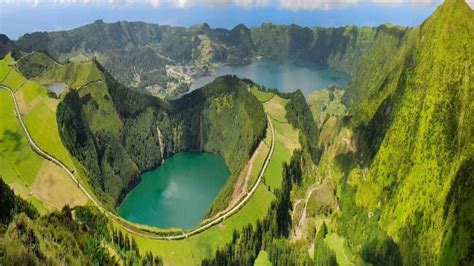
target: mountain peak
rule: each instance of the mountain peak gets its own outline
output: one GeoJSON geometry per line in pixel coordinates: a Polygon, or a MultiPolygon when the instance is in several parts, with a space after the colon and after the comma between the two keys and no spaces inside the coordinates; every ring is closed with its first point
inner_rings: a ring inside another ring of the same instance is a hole
{"type": "Polygon", "coordinates": [[[196,24],[190,27],[193,30],[198,31],[202,31],[206,32],[210,30],[211,29],[209,25],[206,23],[199,23],[197,24],[196,24]]]}

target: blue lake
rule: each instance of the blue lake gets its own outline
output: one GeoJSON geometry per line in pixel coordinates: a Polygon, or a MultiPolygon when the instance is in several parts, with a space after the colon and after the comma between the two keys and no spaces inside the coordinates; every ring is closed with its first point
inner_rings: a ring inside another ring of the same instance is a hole
{"type": "Polygon", "coordinates": [[[235,75],[242,78],[248,78],[268,88],[276,88],[281,91],[290,92],[300,88],[306,96],[312,92],[326,87],[332,84],[336,84],[342,87],[348,86],[349,76],[345,73],[327,68],[317,64],[292,60],[280,60],[262,59],[260,60],[246,64],[228,64],[220,66],[213,72],[211,76],[202,77],[195,80],[191,86],[190,91],[201,87],[211,82],[217,77],[223,75],[235,75]]]}

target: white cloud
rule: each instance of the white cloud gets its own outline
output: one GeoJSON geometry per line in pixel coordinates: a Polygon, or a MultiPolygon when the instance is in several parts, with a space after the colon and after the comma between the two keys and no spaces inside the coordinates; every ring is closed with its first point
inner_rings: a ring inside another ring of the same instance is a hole
{"type": "MultiPolygon", "coordinates": [[[[304,10],[327,10],[337,8],[348,7],[363,4],[392,5],[411,4],[417,6],[430,6],[438,4],[442,0],[279,0],[279,7],[282,9],[286,9],[295,11],[304,10]]],[[[468,0],[473,2],[474,0],[468,0]]]]}
{"type": "Polygon", "coordinates": [[[240,7],[247,8],[257,8],[266,7],[270,5],[272,1],[268,0],[233,0],[233,3],[238,6],[240,7]]]}
{"type": "Polygon", "coordinates": [[[231,0],[203,0],[203,3],[208,7],[225,7],[231,4],[231,0]]]}
{"type": "MultiPolygon", "coordinates": [[[[274,7],[282,9],[295,11],[306,10],[310,11],[315,10],[328,10],[338,8],[349,7],[364,4],[385,5],[394,6],[402,4],[410,4],[416,6],[432,6],[440,3],[444,0],[23,0],[19,1],[11,0],[0,0],[0,6],[5,5],[25,5],[36,6],[44,4],[85,4],[108,5],[115,7],[119,6],[148,5],[154,8],[165,6],[169,6],[179,8],[189,8],[195,6],[204,6],[216,8],[225,7],[230,5],[234,5],[243,8],[253,8],[274,7]]],[[[466,0],[471,7],[474,7],[474,0],[466,0]]]]}
{"type": "MultiPolygon", "coordinates": [[[[156,8],[160,6],[161,5],[161,1],[159,0],[148,0],[148,5],[149,3],[152,7],[156,8]]],[[[130,0],[132,1],[134,0],[130,0]]]]}
{"type": "Polygon", "coordinates": [[[198,2],[199,1],[193,0],[169,0],[168,3],[172,6],[180,8],[187,8],[192,6],[198,2]]]}

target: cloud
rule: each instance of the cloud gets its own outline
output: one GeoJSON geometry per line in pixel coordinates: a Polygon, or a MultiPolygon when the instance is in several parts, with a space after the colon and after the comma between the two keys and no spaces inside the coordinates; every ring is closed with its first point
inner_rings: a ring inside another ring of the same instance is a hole
{"type": "Polygon", "coordinates": [[[233,3],[238,6],[240,7],[247,8],[260,8],[269,6],[271,3],[271,1],[269,0],[234,0],[233,3]]]}
{"type": "MultiPolygon", "coordinates": [[[[286,10],[297,11],[332,10],[332,9],[348,7],[366,4],[393,6],[404,4],[409,4],[415,6],[435,6],[444,0],[24,0],[20,1],[8,0],[0,0],[0,6],[5,5],[25,5],[36,6],[44,4],[83,4],[108,5],[114,7],[121,6],[144,5],[148,5],[154,8],[166,6],[178,8],[189,8],[195,6],[204,6],[212,8],[220,8],[233,5],[238,7],[247,9],[254,8],[258,8],[273,7],[286,10]]],[[[474,8],[474,0],[467,0],[467,3],[474,8]]]]}
{"type": "Polygon", "coordinates": [[[165,199],[168,199],[176,197],[178,194],[178,187],[176,183],[172,182],[170,182],[170,183],[163,193],[162,194],[165,199]]]}
{"type": "MultiPolygon", "coordinates": [[[[341,8],[365,4],[387,5],[394,6],[404,4],[409,4],[417,6],[432,6],[438,4],[442,0],[279,0],[279,8],[284,9],[295,11],[306,10],[310,11],[315,10],[328,10],[337,8],[341,8]]],[[[468,0],[473,2],[474,0],[468,0]]]]}
{"type": "Polygon", "coordinates": [[[213,7],[217,8],[221,7],[225,7],[231,4],[232,1],[230,0],[203,0],[204,5],[208,7],[213,7]]]}

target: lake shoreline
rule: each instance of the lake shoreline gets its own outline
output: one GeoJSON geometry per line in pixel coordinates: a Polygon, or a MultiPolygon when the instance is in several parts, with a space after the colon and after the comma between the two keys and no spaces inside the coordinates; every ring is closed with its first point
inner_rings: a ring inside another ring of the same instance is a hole
{"type": "Polygon", "coordinates": [[[174,228],[188,229],[198,225],[205,216],[218,193],[228,180],[230,173],[222,156],[216,153],[198,152],[182,152],[176,154],[154,169],[140,174],[141,181],[126,195],[117,209],[119,216],[131,222],[148,226],[157,227],[161,229],[174,228]]]}
{"type": "Polygon", "coordinates": [[[347,87],[350,79],[350,75],[342,71],[323,65],[308,61],[291,58],[285,59],[272,58],[259,56],[251,59],[249,62],[236,63],[228,62],[215,64],[209,69],[210,75],[203,75],[192,79],[191,84],[187,92],[180,95],[177,98],[196,90],[206,85],[219,76],[228,75],[235,75],[241,78],[247,78],[270,89],[274,88],[282,92],[290,92],[301,89],[307,97],[312,92],[313,92],[335,84],[343,88],[347,87]],[[276,81],[294,76],[295,72],[297,74],[293,81],[296,85],[290,87],[292,82],[284,81],[278,86],[276,81]],[[257,70],[252,74],[251,69],[257,70]],[[311,84],[319,84],[312,87],[311,84]],[[265,78],[266,74],[270,77],[265,78]]]}

